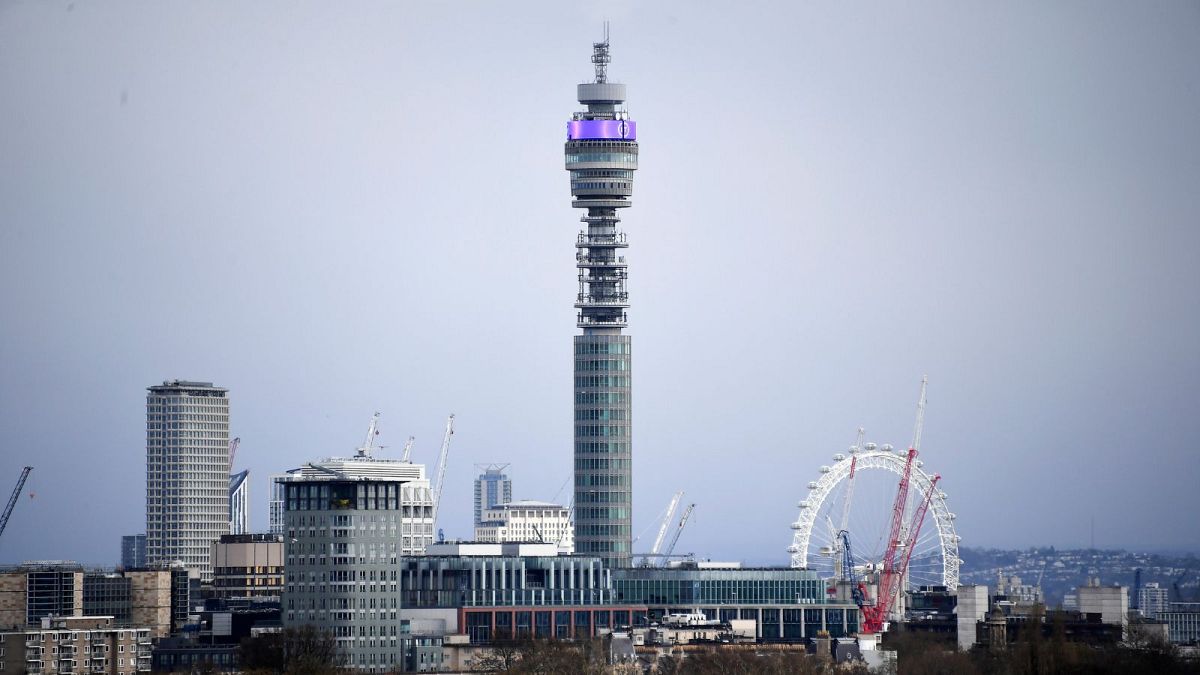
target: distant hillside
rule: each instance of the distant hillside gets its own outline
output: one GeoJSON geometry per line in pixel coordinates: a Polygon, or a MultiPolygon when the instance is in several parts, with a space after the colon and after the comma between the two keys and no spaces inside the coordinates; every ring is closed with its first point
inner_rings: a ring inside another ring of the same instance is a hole
{"type": "Polygon", "coordinates": [[[961,580],[963,584],[986,584],[994,589],[999,573],[1019,576],[1025,584],[1038,584],[1039,575],[1047,603],[1052,606],[1061,603],[1064,594],[1085,583],[1089,577],[1098,577],[1103,585],[1117,584],[1133,588],[1135,569],[1142,568],[1142,583],[1155,582],[1169,590],[1171,599],[1200,600],[1200,558],[1195,554],[1178,555],[1130,552],[1122,550],[1058,550],[1053,547],[1012,550],[974,548],[962,547],[959,552],[962,559],[961,580]],[[1177,584],[1181,598],[1176,595],[1175,584],[1177,584]]]}

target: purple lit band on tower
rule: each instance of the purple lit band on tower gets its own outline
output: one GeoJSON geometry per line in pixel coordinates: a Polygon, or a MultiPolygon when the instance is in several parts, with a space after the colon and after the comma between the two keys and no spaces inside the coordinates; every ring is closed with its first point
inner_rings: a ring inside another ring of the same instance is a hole
{"type": "Polygon", "coordinates": [[[579,120],[567,122],[567,128],[568,140],[612,139],[619,140],[636,140],[636,122],[629,120],[579,120]]]}

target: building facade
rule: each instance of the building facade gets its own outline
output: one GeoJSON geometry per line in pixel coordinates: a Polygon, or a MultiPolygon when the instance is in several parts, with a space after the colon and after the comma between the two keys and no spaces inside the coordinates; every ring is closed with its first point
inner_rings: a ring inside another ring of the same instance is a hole
{"type": "Polygon", "coordinates": [[[249,533],[249,470],[245,470],[229,476],[229,501],[230,519],[228,533],[238,535],[249,533]]]}
{"type": "Polygon", "coordinates": [[[668,614],[704,613],[707,619],[716,621],[753,620],[757,622],[757,639],[765,641],[783,641],[814,637],[820,631],[826,631],[833,637],[850,636],[857,632],[861,623],[860,610],[850,602],[828,602],[825,595],[826,587],[815,571],[791,568],[774,568],[708,567],[703,563],[688,563],[681,566],[668,568],[640,567],[613,570],[614,603],[646,605],[650,620],[658,621],[668,614]]]}
{"type": "Polygon", "coordinates": [[[474,480],[474,526],[479,527],[483,521],[483,513],[488,510],[512,501],[512,482],[504,472],[508,465],[476,465],[484,471],[474,480]]]}
{"type": "Polygon", "coordinates": [[[18,629],[35,625],[49,617],[109,616],[116,627],[143,627],[148,629],[153,637],[162,637],[181,627],[189,609],[191,572],[183,568],[104,571],[85,571],[78,563],[64,562],[34,563],[0,570],[0,629],[18,629]]]}
{"type": "Polygon", "coordinates": [[[214,542],[212,556],[214,569],[213,592],[217,598],[279,598],[282,592],[284,573],[284,545],[282,535],[266,534],[233,534],[222,536],[218,542],[214,542]]]}
{"type": "Polygon", "coordinates": [[[146,567],[146,537],[143,533],[134,535],[127,535],[122,537],[121,552],[121,567],[130,569],[146,567]]]}
{"type": "Polygon", "coordinates": [[[574,114],[567,126],[564,167],[569,171],[573,207],[585,210],[581,220],[586,226],[576,239],[578,276],[577,325],[583,333],[574,337],[574,497],[576,550],[581,554],[601,556],[609,567],[629,566],[631,551],[632,467],[631,442],[631,341],[622,331],[627,327],[627,261],[617,253],[628,246],[624,233],[618,230],[618,211],[631,205],[634,171],[639,167],[636,125],[623,108],[626,86],[608,81],[609,45],[607,40],[593,45],[594,82],[577,85],[577,100],[587,108],[574,114]]]}
{"type": "Polygon", "coordinates": [[[286,483],[301,476],[302,469],[294,469],[282,474],[274,474],[270,476],[269,526],[268,533],[281,535],[285,532],[284,519],[285,507],[287,498],[286,483]]]}
{"type": "Polygon", "coordinates": [[[285,538],[283,612],[283,626],[310,624],[332,631],[347,667],[371,673],[394,669],[398,644],[398,565],[402,556],[421,555],[433,540],[433,501],[423,465],[375,458],[361,453],[352,459],[331,459],[306,466],[293,480],[287,481],[284,508],[285,538]]]}
{"type": "Polygon", "coordinates": [[[1155,582],[1149,582],[1140,588],[1138,592],[1138,609],[1142,615],[1151,618],[1158,618],[1158,614],[1166,610],[1169,600],[1168,590],[1155,582]]]}
{"type": "Polygon", "coordinates": [[[152,566],[180,561],[188,568],[197,570],[205,582],[212,579],[211,543],[229,532],[230,520],[229,498],[229,403],[226,390],[210,383],[175,380],[148,388],[147,405],[146,480],[146,562],[152,566]]]}
{"type": "Polygon", "coordinates": [[[151,671],[151,638],[148,630],[139,628],[124,628],[116,626],[112,617],[73,616],[46,618],[35,628],[0,633],[0,675],[91,673],[104,673],[119,675],[151,671]]]}
{"type": "Polygon", "coordinates": [[[475,527],[475,541],[484,543],[539,542],[555,544],[559,553],[574,553],[574,539],[569,510],[562,505],[528,500],[522,500],[498,505],[483,512],[483,521],[475,527]]]}

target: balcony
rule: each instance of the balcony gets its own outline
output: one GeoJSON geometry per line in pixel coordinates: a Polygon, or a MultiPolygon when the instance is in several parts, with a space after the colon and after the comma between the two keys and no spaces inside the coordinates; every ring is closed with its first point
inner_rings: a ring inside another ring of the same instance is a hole
{"type": "Polygon", "coordinates": [[[577,301],[574,306],[577,308],[586,308],[602,307],[615,308],[629,308],[628,293],[622,292],[609,295],[577,294],[577,301]]]}
{"type": "Polygon", "coordinates": [[[627,238],[625,233],[621,233],[609,236],[599,235],[590,235],[581,233],[577,236],[576,248],[628,248],[627,238]]]}
{"type": "Polygon", "coordinates": [[[609,259],[593,258],[581,252],[576,255],[577,261],[577,267],[582,268],[623,268],[628,267],[624,255],[609,259]]]}
{"type": "Polygon", "coordinates": [[[622,328],[627,326],[627,315],[622,312],[621,314],[609,317],[596,317],[586,316],[582,314],[577,315],[577,327],[582,328],[622,328]]]}

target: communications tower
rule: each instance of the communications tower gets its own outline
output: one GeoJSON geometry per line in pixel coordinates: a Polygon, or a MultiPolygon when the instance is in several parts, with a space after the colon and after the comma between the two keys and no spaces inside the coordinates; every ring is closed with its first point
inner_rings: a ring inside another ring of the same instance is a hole
{"type": "Polygon", "coordinates": [[[628,246],[624,232],[618,231],[618,210],[629,206],[638,156],[636,125],[624,109],[625,85],[608,81],[609,45],[606,27],[604,41],[592,45],[596,81],[577,85],[577,100],[587,109],[574,114],[567,126],[564,167],[569,171],[573,207],[586,210],[580,220],[586,225],[576,240],[578,277],[577,325],[583,333],[574,337],[574,505],[576,553],[601,557],[608,566],[629,567],[631,551],[631,363],[630,336],[621,333],[627,326],[627,263],[619,252],[628,246]]]}

